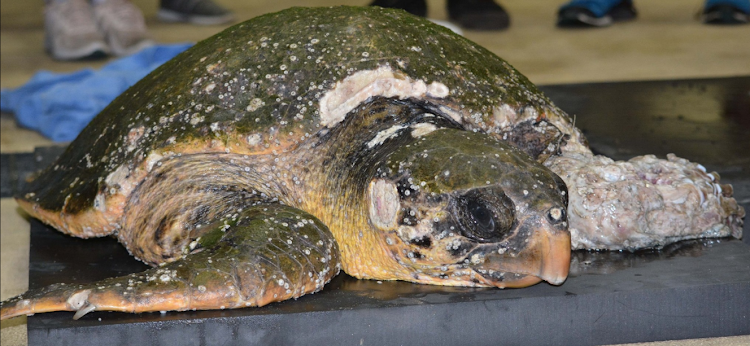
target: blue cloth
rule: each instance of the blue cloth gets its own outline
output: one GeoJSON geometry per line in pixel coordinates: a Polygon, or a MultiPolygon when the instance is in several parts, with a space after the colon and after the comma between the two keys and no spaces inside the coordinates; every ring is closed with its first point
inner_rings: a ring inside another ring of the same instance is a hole
{"type": "Polygon", "coordinates": [[[729,5],[746,14],[750,14],[750,0],[707,0],[704,6],[704,9],[709,9],[712,7],[719,5],[729,5]]]}
{"type": "Polygon", "coordinates": [[[86,69],[71,73],[55,73],[47,71],[39,71],[24,85],[18,88],[0,91],[0,109],[4,112],[12,112],[21,126],[38,131],[55,141],[72,141],[90,121],[97,114],[115,98],[154,69],[191,46],[191,42],[182,44],[158,45],[146,48],[129,56],[112,61],[99,70],[86,69]]]}
{"type": "Polygon", "coordinates": [[[627,0],[573,0],[560,7],[560,12],[568,8],[583,8],[589,10],[595,17],[600,18],[606,15],[613,8],[622,2],[627,0]]]}

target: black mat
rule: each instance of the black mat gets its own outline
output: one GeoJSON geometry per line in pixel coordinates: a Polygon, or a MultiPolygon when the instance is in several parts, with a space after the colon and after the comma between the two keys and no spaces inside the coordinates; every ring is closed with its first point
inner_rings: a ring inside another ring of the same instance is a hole
{"type": "MultiPolygon", "coordinates": [[[[750,308],[750,247],[738,240],[708,240],[683,243],[660,252],[630,253],[575,253],[569,279],[560,287],[543,284],[523,289],[467,289],[354,279],[345,275],[338,276],[320,293],[264,307],[238,310],[131,314],[103,312],[91,313],[75,322],[69,312],[39,314],[28,319],[30,345],[373,345],[582,345],[749,334],[748,313],[750,308]]],[[[34,221],[32,228],[31,274],[33,288],[61,281],[76,282],[89,281],[145,269],[145,265],[132,260],[121,246],[110,239],[84,240],[69,238],[34,221]]]]}
{"type": "MultiPolygon", "coordinates": [[[[570,277],[561,287],[542,284],[523,289],[475,289],[438,287],[396,282],[359,281],[340,274],[323,292],[261,308],[220,311],[132,314],[94,312],[75,322],[71,313],[42,314],[28,318],[30,345],[250,345],[320,344],[373,345],[482,345],[489,344],[528,345],[589,345],[750,334],[750,247],[741,241],[724,239],[682,243],[659,252],[630,253],[575,253],[570,277]]],[[[584,130],[594,150],[619,159],[650,153],[662,156],[671,151],[721,173],[723,181],[734,184],[736,198],[750,211],[750,77],[719,79],[546,86],[542,89],[562,108],[576,116],[577,125],[584,130]]],[[[32,234],[30,286],[37,287],[56,282],[83,282],[141,270],[146,267],[135,261],[112,239],[81,240],[65,237],[33,221],[32,234]]]]}
{"type": "Polygon", "coordinates": [[[0,198],[12,197],[17,192],[21,189],[27,179],[36,171],[52,163],[64,150],[64,146],[51,146],[49,147],[40,147],[35,149],[34,153],[6,153],[0,154],[0,198]]]}

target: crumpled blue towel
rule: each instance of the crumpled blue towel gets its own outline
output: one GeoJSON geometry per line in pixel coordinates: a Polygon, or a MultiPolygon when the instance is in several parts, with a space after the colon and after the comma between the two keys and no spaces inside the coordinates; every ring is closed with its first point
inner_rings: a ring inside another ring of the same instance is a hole
{"type": "Polygon", "coordinates": [[[158,66],[190,47],[192,43],[166,45],[156,45],[142,50],[129,56],[112,61],[99,70],[86,69],[71,73],[55,73],[47,71],[39,71],[24,85],[18,88],[0,91],[0,109],[4,112],[12,112],[21,126],[38,131],[55,141],[72,141],[90,121],[97,114],[119,95],[158,66]]]}

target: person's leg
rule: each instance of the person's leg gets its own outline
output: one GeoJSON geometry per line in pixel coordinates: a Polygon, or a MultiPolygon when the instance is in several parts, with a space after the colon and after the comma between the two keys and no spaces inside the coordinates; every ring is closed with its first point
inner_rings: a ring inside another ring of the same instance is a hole
{"type": "MultiPolygon", "coordinates": [[[[400,9],[417,16],[423,17],[427,17],[427,6],[425,0],[374,0],[368,6],[376,6],[386,8],[400,9]]],[[[445,27],[462,36],[462,30],[457,26],[452,23],[443,20],[429,19],[432,22],[445,27]]]]}
{"type": "Polygon", "coordinates": [[[610,25],[616,21],[632,20],[638,16],[632,1],[633,0],[572,0],[560,7],[558,14],[558,18],[557,25],[561,27],[584,27],[588,26],[601,27],[610,25]]]}
{"type": "Polygon", "coordinates": [[[705,3],[702,15],[703,22],[709,24],[747,24],[750,20],[750,0],[707,0],[705,3]]]}
{"type": "Polygon", "coordinates": [[[492,0],[447,0],[447,8],[450,19],[458,23],[464,28],[476,30],[500,30],[508,28],[510,21],[509,15],[502,6],[492,0]]]}
{"type": "Polygon", "coordinates": [[[227,23],[234,20],[234,15],[228,10],[216,3],[210,0],[160,0],[160,8],[156,16],[161,20],[167,22],[186,22],[198,25],[218,25],[227,23]]]}
{"type": "Polygon", "coordinates": [[[147,30],[144,17],[141,11],[133,3],[128,0],[93,0],[93,10],[95,19],[100,30],[104,35],[106,41],[112,53],[119,55],[125,55],[133,53],[145,47],[152,45],[153,43],[147,30]]]}
{"type": "MultiPolygon", "coordinates": [[[[451,21],[455,22],[464,28],[478,30],[500,30],[508,27],[510,21],[507,12],[498,4],[491,0],[447,0],[447,10],[451,21]]],[[[369,6],[378,6],[382,7],[402,9],[412,14],[424,17],[427,15],[427,6],[425,0],[374,0],[369,6]]],[[[435,21],[442,25],[446,25],[439,21],[435,21]]]]}
{"type": "Polygon", "coordinates": [[[107,46],[95,23],[91,7],[86,0],[47,0],[45,6],[45,49],[56,60],[74,60],[105,56],[108,51],[107,46]]]}

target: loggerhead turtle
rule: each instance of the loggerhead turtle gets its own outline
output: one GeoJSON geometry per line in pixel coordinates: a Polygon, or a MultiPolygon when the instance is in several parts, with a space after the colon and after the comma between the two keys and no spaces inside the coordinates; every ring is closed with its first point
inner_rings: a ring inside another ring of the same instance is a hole
{"type": "MultiPolygon", "coordinates": [[[[241,23],[200,43],[154,71],[111,103],[77,138],[55,164],[40,173],[16,199],[32,215],[70,235],[84,237],[114,236],[137,258],[155,267],[145,272],[84,285],[56,285],[3,301],[1,318],[59,310],[76,311],[75,319],[95,310],[135,312],[260,306],[320,290],[340,269],[357,278],[406,281],[440,285],[522,287],[545,281],[558,285],[567,277],[571,245],[568,221],[566,183],[544,164],[555,167],[556,157],[582,161],[590,152],[569,118],[505,61],[461,36],[401,11],[377,8],[336,7],[330,8],[294,8],[241,23]]],[[[730,198],[713,193],[710,198],[725,207],[716,231],[735,230],[742,212],[730,198]]]]}

